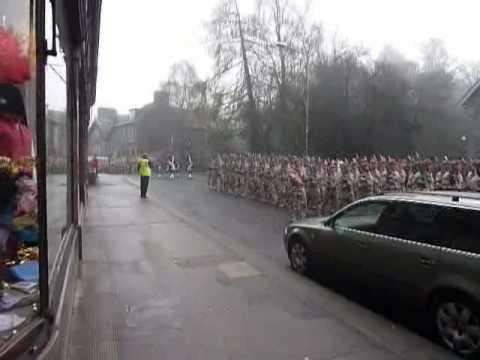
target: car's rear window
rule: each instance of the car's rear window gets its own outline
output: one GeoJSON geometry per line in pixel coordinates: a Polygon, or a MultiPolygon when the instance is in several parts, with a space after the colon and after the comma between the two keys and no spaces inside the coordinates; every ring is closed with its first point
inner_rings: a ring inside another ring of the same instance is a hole
{"type": "Polygon", "coordinates": [[[461,209],[452,209],[445,210],[445,214],[442,218],[441,224],[442,228],[442,233],[448,246],[454,249],[480,254],[480,212],[471,210],[461,209]]]}

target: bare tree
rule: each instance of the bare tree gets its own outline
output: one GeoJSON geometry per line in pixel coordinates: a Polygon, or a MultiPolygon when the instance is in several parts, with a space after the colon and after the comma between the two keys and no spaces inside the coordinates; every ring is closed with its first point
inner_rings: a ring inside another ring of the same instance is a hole
{"type": "Polygon", "coordinates": [[[237,0],[220,0],[218,5],[214,12],[214,16],[207,26],[210,37],[210,45],[215,61],[215,73],[217,77],[228,78],[229,82],[242,82],[243,86],[233,85],[238,89],[244,90],[246,94],[246,101],[243,113],[247,124],[247,131],[250,145],[253,151],[259,151],[261,146],[260,135],[260,128],[251,70],[250,59],[248,52],[248,47],[247,40],[245,36],[245,28],[248,23],[243,18],[239,8],[237,0]]]}
{"type": "Polygon", "coordinates": [[[465,88],[469,88],[473,86],[476,82],[480,80],[480,61],[475,61],[477,62],[471,62],[459,65],[457,69],[460,77],[460,80],[464,83],[465,87],[465,88]]]}
{"type": "Polygon", "coordinates": [[[437,38],[432,38],[422,45],[423,70],[428,72],[441,71],[449,70],[452,65],[452,60],[449,55],[442,40],[437,38]]]}

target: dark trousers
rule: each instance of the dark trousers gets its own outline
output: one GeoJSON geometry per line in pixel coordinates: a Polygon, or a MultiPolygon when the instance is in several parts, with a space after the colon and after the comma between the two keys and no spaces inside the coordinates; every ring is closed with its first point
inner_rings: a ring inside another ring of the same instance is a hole
{"type": "Polygon", "coordinates": [[[141,181],[140,185],[141,193],[141,198],[146,197],[148,188],[149,180],[150,177],[146,176],[141,176],[141,181]]]}

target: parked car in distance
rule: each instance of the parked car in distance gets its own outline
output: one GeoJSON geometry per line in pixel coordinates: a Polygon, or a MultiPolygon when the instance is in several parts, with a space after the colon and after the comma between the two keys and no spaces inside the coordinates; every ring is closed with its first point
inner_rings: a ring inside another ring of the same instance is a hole
{"type": "Polygon", "coordinates": [[[290,224],[286,227],[283,240],[292,269],[303,275],[316,267],[331,268],[346,274],[354,281],[374,287],[377,291],[385,291],[406,303],[426,309],[432,324],[444,344],[453,351],[467,358],[480,358],[480,194],[460,192],[420,192],[383,194],[357,201],[328,217],[308,219],[290,224]]]}

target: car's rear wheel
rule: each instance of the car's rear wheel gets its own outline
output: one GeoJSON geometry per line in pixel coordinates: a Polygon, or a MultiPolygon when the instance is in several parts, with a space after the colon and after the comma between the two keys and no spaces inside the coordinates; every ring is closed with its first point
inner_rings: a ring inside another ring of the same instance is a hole
{"type": "Polygon", "coordinates": [[[289,257],[291,268],[295,271],[300,274],[306,274],[310,271],[311,265],[311,259],[309,250],[305,243],[299,238],[295,238],[290,241],[289,248],[289,257]]]}
{"type": "Polygon", "coordinates": [[[453,295],[451,296],[445,296],[437,300],[434,309],[434,319],[437,332],[440,338],[447,347],[453,351],[469,359],[477,358],[480,354],[480,314],[479,307],[466,296],[459,295],[457,296],[453,295]]]}

